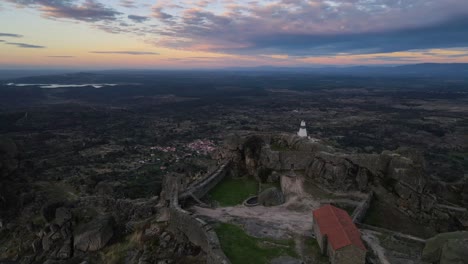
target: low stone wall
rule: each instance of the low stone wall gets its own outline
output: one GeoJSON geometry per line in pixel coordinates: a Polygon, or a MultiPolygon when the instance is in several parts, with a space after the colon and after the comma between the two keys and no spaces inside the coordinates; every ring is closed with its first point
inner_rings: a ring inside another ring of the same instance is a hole
{"type": "Polygon", "coordinates": [[[450,212],[462,214],[467,213],[467,208],[460,207],[455,205],[452,205],[442,204],[439,203],[435,205],[437,209],[442,210],[444,210],[450,212]]]}
{"type": "Polygon", "coordinates": [[[378,227],[360,223],[356,223],[357,226],[361,229],[365,229],[378,232],[381,233],[386,233],[390,234],[396,238],[404,241],[413,242],[420,243],[418,244],[425,245],[426,243],[426,239],[421,238],[397,232],[383,228],[378,227]]]}
{"type": "Polygon", "coordinates": [[[188,212],[178,207],[170,207],[170,229],[175,232],[181,232],[194,244],[200,247],[207,255],[207,264],[229,264],[231,263],[222,250],[220,244],[219,240],[215,232],[209,224],[202,220],[193,216],[188,212]]]}
{"type": "Polygon", "coordinates": [[[369,208],[373,198],[373,192],[370,192],[367,196],[367,197],[354,211],[351,217],[352,217],[354,223],[360,223],[364,218],[369,208]]]}
{"type": "Polygon", "coordinates": [[[227,162],[222,165],[210,175],[204,178],[200,181],[194,183],[187,187],[183,192],[179,193],[179,199],[185,199],[189,198],[193,196],[199,199],[205,195],[223,179],[227,174],[229,170],[230,162],[227,162]]]}

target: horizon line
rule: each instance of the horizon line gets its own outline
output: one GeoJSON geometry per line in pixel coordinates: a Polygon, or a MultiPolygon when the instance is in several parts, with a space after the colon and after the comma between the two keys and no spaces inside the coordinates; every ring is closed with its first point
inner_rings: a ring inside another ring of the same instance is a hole
{"type": "Polygon", "coordinates": [[[286,66],[267,65],[247,66],[228,66],[199,68],[193,67],[189,68],[173,67],[168,67],[164,68],[160,67],[148,68],[149,67],[139,68],[140,67],[122,68],[96,67],[67,67],[69,66],[56,67],[30,66],[20,67],[16,66],[8,67],[4,67],[0,66],[0,71],[53,71],[51,70],[58,71],[117,71],[126,70],[130,71],[147,70],[154,70],[163,71],[167,70],[172,71],[177,71],[179,70],[184,71],[188,70],[193,71],[205,71],[209,70],[214,71],[236,69],[250,69],[261,68],[284,69],[307,69],[336,68],[342,68],[365,67],[373,68],[384,67],[395,67],[411,65],[464,65],[468,65],[468,63],[458,62],[449,62],[445,63],[435,62],[420,62],[418,63],[394,64],[351,64],[347,65],[333,64],[308,65],[286,66]]]}

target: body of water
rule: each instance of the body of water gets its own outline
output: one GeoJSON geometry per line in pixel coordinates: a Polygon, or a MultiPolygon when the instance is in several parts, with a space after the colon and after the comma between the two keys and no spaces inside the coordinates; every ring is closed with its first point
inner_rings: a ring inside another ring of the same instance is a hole
{"type": "Polygon", "coordinates": [[[118,84],[101,83],[103,84],[29,84],[13,83],[9,83],[6,85],[11,86],[21,87],[30,86],[38,86],[41,88],[48,89],[61,88],[65,88],[82,87],[91,86],[95,88],[100,88],[108,86],[115,86],[118,84]]]}

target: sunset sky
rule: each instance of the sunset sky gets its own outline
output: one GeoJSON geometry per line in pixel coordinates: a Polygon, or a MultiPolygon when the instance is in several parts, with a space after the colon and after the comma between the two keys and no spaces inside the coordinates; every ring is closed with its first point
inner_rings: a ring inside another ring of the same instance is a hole
{"type": "Polygon", "coordinates": [[[219,67],[271,65],[276,66],[311,66],[334,65],[403,64],[426,62],[468,62],[468,0],[253,0],[249,1],[219,0],[166,0],[160,1],[122,0],[0,0],[0,68],[61,68],[215,68],[219,67]]]}

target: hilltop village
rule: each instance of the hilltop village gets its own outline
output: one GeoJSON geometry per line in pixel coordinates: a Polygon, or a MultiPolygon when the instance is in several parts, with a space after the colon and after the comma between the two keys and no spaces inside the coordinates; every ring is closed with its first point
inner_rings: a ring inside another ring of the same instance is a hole
{"type": "MultiPolygon", "coordinates": [[[[228,137],[220,154],[224,163],[208,176],[192,183],[184,183],[181,176],[168,177],[162,196],[167,202],[170,217],[177,223],[172,227],[205,250],[212,263],[228,263],[233,259],[237,263],[249,263],[247,253],[239,257],[238,252],[247,252],[257,250],[245,248],[241,240],[224,229],[242,233],[246,236],[267,241],[280,252],[270,263],[435,263],[458,263],[444,260],[462,252],[463,246],[435,256],[433,250],[443,250],[443,234],[434,239],[427,239],[439,232],[446,232],[467,229],[468,215],[465,208],[454,206],[424,192],[424,177],[419,158],[403,153],[385,151],[381,154],[351,154],[343,152],[307,135],[305,124],[303,120],[297,135],[285,134],[251,133],[244,135],[232,135],[228,137]],[[392,226],[392,219],[387,219],[388,223],[379,223],[381,215],[386,217],[392,214],[400,220],[399,227],[392,226]],[[280,250],[282,243],[273,241],[291,241],[296,246],[289,252],[280,250]],[[249,191],[245,190],[250,183],[252,187],[249,191]]],[[[447,233],[456,237],[460,247],[468,233],[447,233]]],[[[461,260],[464,253],[454,258],[461,260]]]]}
{"type": "MultiPolygon", "coordinates": [[[[149,159],[140,160],[140,164],[157,162],[156,153],[169,154],[172,162],[177,163],[194,155],[211,156],[213,161],[207,170],[196,173],[186,170],[167,173],[163,179],[161,194],[150,199],[114,199],[105,195],[113,190],[109,185],[95,186],[100,194],[67,201],[50,201],[40,208],[42,218],[28,224],[28,230],[38,230],[28,250],[34,254],[29,258],[21,258],[21,263],[67,263],[72,260],[96,263],[103,258],[119,261],[125,258],[125,263],[197,263],[270,263],[274,264],[327,263],[337,264],[392,263],[461,263],[466,256],[466,246],[468,218],[466,208],[460,207],[426,192],[423,168],[420,157],[409,152],[385,151],[380,154],[348,153],[329,145],[307,132],[306,124],[303,120],[297,133],[268,133],[248,132],[228,135],[220,147],[210,140],[196,140],[180,148],[155,146],[149,148],[149,159]],[[124,240],[116,240],[119,234],[124,234],[124,240]]],[[[14,152],[14,146],[4,141],[2,147],[14,152]]],[[[14,227],[2,222],[2,231],[14,227]]],[[[160,165],[159,170],[164,171],[166,167],[160,165]]],[[[34,203],[25,208],[34,209],[34,203]]]]}

